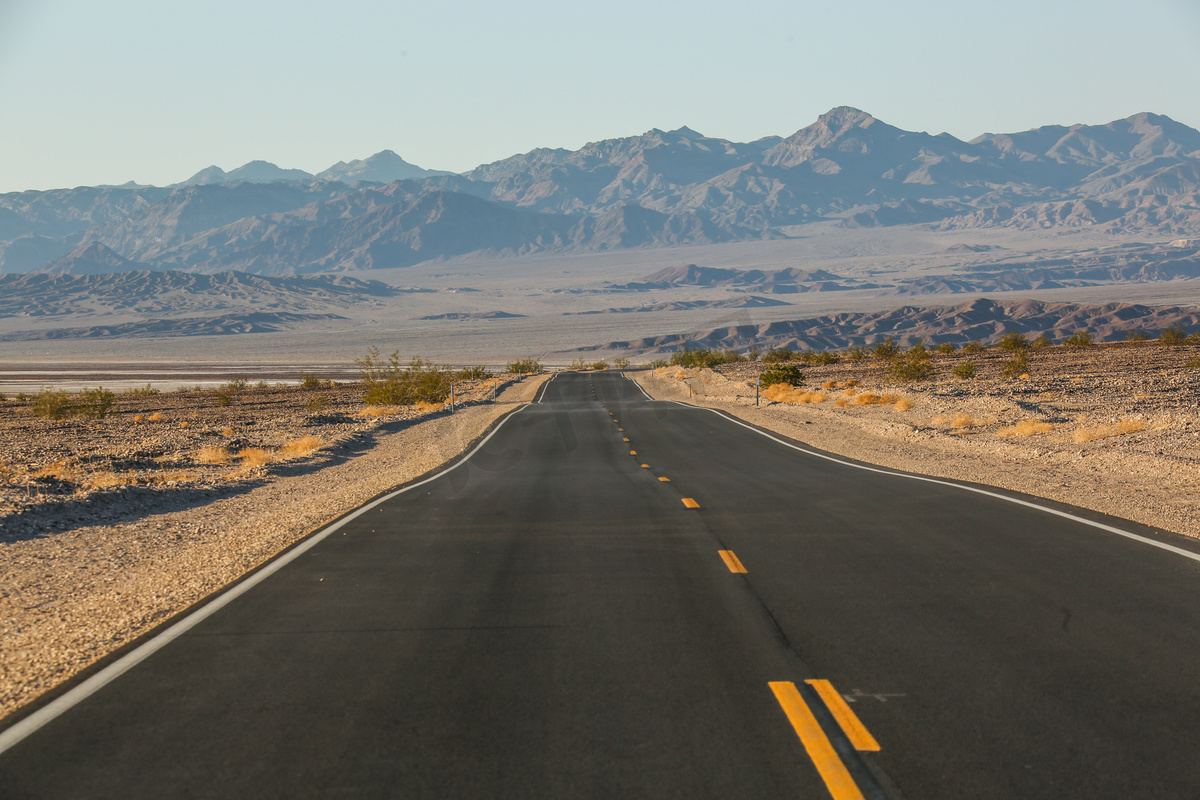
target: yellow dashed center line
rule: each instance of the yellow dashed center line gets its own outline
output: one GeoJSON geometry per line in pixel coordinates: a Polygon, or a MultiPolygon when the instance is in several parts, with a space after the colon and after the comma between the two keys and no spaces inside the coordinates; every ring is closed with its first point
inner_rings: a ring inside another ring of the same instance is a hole
{"type": "Polygon", "coordinates": [[[691,498],[683,498],[682,502],[687,508],[692,509],[696,509],[700,508],[700,507],[697,501],[691,498]]]}
{"type": "Polygon", "coordinates": [[[733,551],[727,550],[719,550],[719,554],[731,573],[745,574],[747,571],[733,551]]]}
{"type": "Polygon", "coordinates": [[[648,468],[651,466],[648,464],[640,464],[641,468],[648,468]]]}
{"type": "Polygon", "coordinates": [[[630,455],[637,455],[637,452],[633,450],[631,450],[630,453],[630,455]]]}
{"type": "Polygon", "coordinates": [[[793,682],[771,682],[769,685],[825,783],[834,800],[864,800],[861,792],[796,687],[793,682]]]}
{"type": "Polygon", "coordinates": [[[664,482],[669,482],[670,480],[669,478],[660,476],[657,480],[664,482]]]}
{"type": "Polygon", "coordinates": [[[880,751],[880,746],[839,693],[834,688],[828,680],[814,679],[805,682],[813,687],[825,703],[854,747],[860,751],[880,751]]]}

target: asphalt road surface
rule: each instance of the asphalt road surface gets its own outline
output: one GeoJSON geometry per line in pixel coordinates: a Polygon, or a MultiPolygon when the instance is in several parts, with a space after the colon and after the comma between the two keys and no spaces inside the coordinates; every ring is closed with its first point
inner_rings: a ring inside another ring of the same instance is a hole
{"type": "Polygon", "coordinates": [[[478,798],[1190,798],[1200,795],[1200,546],[1039,500],[1045,510],[986,493],[869,469],[807,453],[708,410],[650,400],[618,373],[563,373],[548,382],[539,401],[511,415],[460,465],[349,517],[160,636],[0,735],[0,795],[6,798],[329,797],[478,798]],[[1146,537],[1133,538],[1102,528],[1106,524],[1146,537]]]}

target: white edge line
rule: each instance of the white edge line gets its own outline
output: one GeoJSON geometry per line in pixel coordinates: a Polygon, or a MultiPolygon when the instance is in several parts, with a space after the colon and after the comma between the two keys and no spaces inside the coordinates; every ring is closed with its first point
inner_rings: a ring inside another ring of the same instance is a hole
{"type": "Polygon", "coordinates": [[[0,733],[0,754],[4,752],[113,681],[297,558],[349,522],[391,499],[438,479],[464,464],[494,436],[508,420],[529,406],[523,406],[508,415],[464,457],[451,466],[425,479],[382,496],[348,514],[305,540],[230,589],[37,711],[0,733]]]}
{"type": "Polygon", "coordinates": [[[720,410],[693,405],[680,401],[666,401],[688,408],[711,412],[771,440],[802,453],[846,466],[880,474],[941,485],[979,494],[1040,511],[1125,537],[1200,562],[1200,554],[1109,525],[1081,517],[1074,514],[983,489],[932,477],[905,473],[855,463],[808,449],[782,439],[741,421],[729,414],[720,410]]]}
{"type": "Polygon", "coordinates": [[[541,404],[549,383],[555,379],[559,373],[556,372],[552,374],[550,378],[546,380],[540,388],[537,396],[534,402],[537,404],[541,404]]]}
{"type": "Polygon", "coordinates": [[[640,384],[628,375],[624,375],[624,377],[635,385],[649,401],[653,399],[640,384]]]}

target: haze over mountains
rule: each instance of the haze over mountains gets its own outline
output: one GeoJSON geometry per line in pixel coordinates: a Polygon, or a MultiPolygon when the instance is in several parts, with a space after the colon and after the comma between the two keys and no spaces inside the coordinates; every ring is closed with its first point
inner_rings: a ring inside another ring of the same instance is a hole
{"type": "Polygon", "coordinates": [[[1200,235],[1200,132],[1160,115],[1143,113],[1104,125],[1049,126],[1016,134],[986,134],[966,143],[949,135],[902,131],[855,109],[840,107],[788,137],[738,144],[683,128],[591,143],[577,150],[538,149],[455,175],[423,169],[388,151],[352,163],[341,162],[315,175],[256,161],[227,173],[213,166],[174,187],[91,187],[0,195],[0,273],[93,274],[143,269],[214,273],[233,270],[275,275],[396,267],[461,256],[589,252],[780,238],[795,234],[791,226],[830,219],[848,227],[875,227],[919,223],[936,230],[1078,228],[1162,238],[1200,235]]]}

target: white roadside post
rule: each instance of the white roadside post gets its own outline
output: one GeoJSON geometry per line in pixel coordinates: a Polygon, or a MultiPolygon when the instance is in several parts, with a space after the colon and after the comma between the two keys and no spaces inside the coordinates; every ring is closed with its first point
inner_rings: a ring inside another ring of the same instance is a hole
{"type": "Polygon", "coordinates": [[[756,407],[759,406],[760,384],[760,376],[756,376],[755,389],[756,389],[755,400],[756,407]]]}

